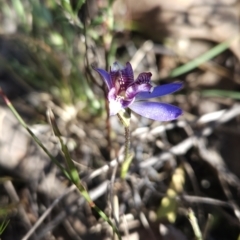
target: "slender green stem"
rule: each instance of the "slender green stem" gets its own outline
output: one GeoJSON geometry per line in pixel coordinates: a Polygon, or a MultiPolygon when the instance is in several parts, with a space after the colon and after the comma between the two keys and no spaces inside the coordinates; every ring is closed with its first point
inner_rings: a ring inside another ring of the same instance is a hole
{"type": "Polygon", "coordinates": [[[133,158],[133,154],[130,154],[130,132],[129,127],[125,127],[125,141],[124,158],[123,163],[121,169],[121,178],[123,179],[125,178],[127,174],[131,163],[133,158]]]}
{"type": "Polygon", "coordinates": [[[130,123],[130,115],[132,113],[126,110],[127,111],[120,111],[118,114],[118,116],[121,122],[124,127],[125,131],[125,145],[124,154],[124,158],[121,169],[121,178],[125,178],[127,174],[134,155],[130,154],[130,127],[129,129],[130,123]]]}
{"type": "Polygon", "coordinates": [[[202,234],[198,224],[197,219],[192,209],[189,209],[188,212],[188,217],[189,221],[192,226],[195,237],[196,240],[203,240],[202,234]]]}
{"type": "Polygon", "coordinates": [[[124,162],[127,161],[128,157],[129,157],[130,143],[130,131],[129,127],[125,127],[125,142],[124,157],[124,162]]]}

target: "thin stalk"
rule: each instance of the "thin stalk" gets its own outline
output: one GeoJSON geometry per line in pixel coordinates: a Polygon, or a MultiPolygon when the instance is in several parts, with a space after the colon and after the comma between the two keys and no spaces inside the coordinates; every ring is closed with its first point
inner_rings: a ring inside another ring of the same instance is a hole
{"type": "Polygon", "coordinates": [[[125,133],[125,142],[124,155],[124,159],[121,168],[121,178],[123,179],[125,178],[127,174],[134,155],[130,154],[130,146],[131,142],[130,135],[130,127],[129,129],[130,123],[130,112],[127,112],[127,109],[126,111],[122,111],[117,114],[121,122],[124,127],[125,133]]]}
{"type": "Polygon", "coordinates": [[[196,240],[203,240],[202,234],[199,226],[198,223],[197,219],[192,209],[189,209],[188,212],[187,216],[191,225],[192,225],[192,227],[195,237],[196,240]]]}
{"type": "Polygon", "coordinates": [[[232,42],[238,40],[240,36],[240,34],[237,34],[237,35],[219,44],[212,48],[211,49],[200,56],[179,67],[175,68],[170,74],[169,77],[176,77],[192,70],[205,62],[209,61],[210,60],[224,51],[227,50],[232,42]]]}
{"type": "Polygon", "coordinates": [[[127,161],[128,157],[129,157],[130,143],[130,131],[129,127],[125,127],[124,130],[125,128],[125,142],[124,157],[124,162],[127,161]]]}

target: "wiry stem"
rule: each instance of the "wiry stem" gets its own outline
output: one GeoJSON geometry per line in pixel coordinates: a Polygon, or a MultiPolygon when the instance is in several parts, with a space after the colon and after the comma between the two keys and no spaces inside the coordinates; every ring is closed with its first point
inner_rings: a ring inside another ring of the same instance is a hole
{"type": "Polygon", "coordinates": [[[203,240],[201,231],[198,224],[197,219],[192,209],[189,209],[188,212],[188,218],[193,229],[195,237],[196,240],[203,240]]]}
{"type": "Polygon", "coordinates": [[[128,155],[129,157],[130,143],[130,131],[129,127],[125,127],[124,130],[125,128],[125,143],[124,156],[124,160],[123,162],[127,161],[128,155]]]}
{"type": "Polygon", "coordinates": [[[118,113],[118,116],[120,120],[124,127],[125,131],[125,143],[124,156],[124,160],[121,169],[121,178],[125,178],[132,160],[133,156],[134,155],[130,154],[130,127],[129,129],[130,121],[130,112],[124,111],[122,111],[118,113]]]}

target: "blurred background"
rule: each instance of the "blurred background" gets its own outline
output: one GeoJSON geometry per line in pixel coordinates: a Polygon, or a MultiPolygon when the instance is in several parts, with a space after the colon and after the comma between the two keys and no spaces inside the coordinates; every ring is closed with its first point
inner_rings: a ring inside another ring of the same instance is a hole
{"type": "MultiPolygon", "coordinates": [[[[116,222],[124,239],[135,240],[153,239],[172,240],[193,239],[197,236],[189,218],[189,209],[193,210],[202,235],[199,239],[220,240],[240,239],[240,148],[240,15],[240,0],[140,0],[136,1],[126,0],[1,0],[0,5],[0,86],[29,127],[59,163],[64,164],[64,158],[58,141],[47,118],[48,112],[52,110],[65,143],[84,183],[95,203],[116,222]],[[98,67],[108,70],[115,60],[123,65],[130,60],[136,77],[140,72],[151,72],[154,85],[183,81],[184,88],[173,95],[163,97],[159,100],[181,107],[185,113],[177,120],[167,123],[155,122],[133,114],[131,121],[131,147],[134,157],[126,179],[122,180],[119,176],[118,158],[124,145],[124,130],[116,117],[108,118],[104,84],[92,67],[98,67]]],[[[116,239],[111,229],[90,207],[43,151],[34,142],[0,98],[0,238],[4,240],[33,239],[77,239],[116,239]]]]}

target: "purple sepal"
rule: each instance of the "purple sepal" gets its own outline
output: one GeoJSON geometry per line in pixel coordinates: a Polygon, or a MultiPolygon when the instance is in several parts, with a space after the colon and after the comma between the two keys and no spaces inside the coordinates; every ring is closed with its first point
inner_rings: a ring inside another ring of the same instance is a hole
{"type": "Polygon", "coordinates": [[[127,88],[126,93],[125,92],[126,97],[130,98],[134,98],[139,92],[150,92],[152,88],[152,85],[148,83],[140,84],[141,85],[134,83],[132,85],[127,88]]]}
{"type": "Polygon", "coordinates": [[[133,102],[129,107],[131,110],[144,117],[158,121],[169,121],[173,120],[177,118],[182,114],[182,110],[179,108],[175,106],[165,103],[155,102],[151,102],[140,101],[136,102],[133,102]]]}
{"type": "Polygon", "coordinates": [[[152,92],[141,92],[136,95],[136,100],[143,100],[153,98],[160,97],[165,95],[170,94],[177,91],[183,87],[183,83],[172,83],[168,84],[161,85],[154,87],[152,92]]]}
{"type": "Polygon", "coordinates": [[[132,67],[130,63],[128,62],[125,67],[120,66],[116,61],[113,65],[113,68],[110,69],[110,75],[115,86],[120,91],[126,91],[126,90],[130,84],[131,85],[134,81],[134,77],[132,67]]]}
{"type": "Polygon", "coordinates": [[[102,69],[98,68],[95,68],[93,69],[99,73],[101,77],[104,81],[106,84],[108,88],[108,90],[109,90],[114,87],[110,74],[106,71],[102,69]]]}

